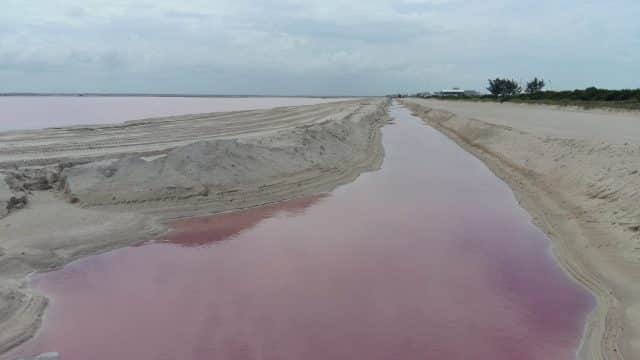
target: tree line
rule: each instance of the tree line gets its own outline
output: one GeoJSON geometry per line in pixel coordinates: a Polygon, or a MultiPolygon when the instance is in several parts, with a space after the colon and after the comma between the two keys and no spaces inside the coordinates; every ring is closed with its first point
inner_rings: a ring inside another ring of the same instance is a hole
{"type": "MultiPolygon", "coordinates": [[[[523,90],[522,86],[516,81],[512,79],[500,78],[489,79],[489,85],[487,89],[494,97],[509,97],[521,94],[523,90]]],[[[536,76],[534,79],[526,83],[526,86],[524,90],[526,94],[532,94],[541,92],[546,85],[544,79],[538,79],[536,76]]]]}
{"type": "Polygon", "coordinates": [[[630,89],[612,90],[593,87],[582,89],[559,91],[544,90],[546,83],[544,79],[535,77],[533,80],[526,82],[524,87],[516,81],[512,79],[504,78],[488,79],[489,85],[487,88],[491,95],[483,96],[506,100],[512,99],[519,100],[569,101],[580,102],[640,102],[640,89],[630,89]]]}

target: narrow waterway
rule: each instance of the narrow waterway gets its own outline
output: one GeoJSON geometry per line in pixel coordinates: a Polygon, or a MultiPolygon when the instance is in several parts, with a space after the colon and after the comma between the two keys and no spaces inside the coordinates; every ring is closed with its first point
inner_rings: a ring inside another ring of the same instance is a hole
{"type": "Polygon", "coordinates": [[[279,359],[304,360],[403,359],[572,360],[580,343],[585,317],[594,304],[590,295],[569,279],[553,261],[546,236],[533,226],[528,215],[518,205],[510,189],[475,158],[397,105],[390,110],[395,122],[383,129],[386,158],[381,170],[369,173],[327,195],[229,214],[173,223],[174,231],[166,242],[128,248],[74,262],[60,271],[35,276],[33,285],[53,298],[42,328],[36,338],[23,346],[16,355],[31,355],[49,351],[59,351],[63,360],[164,359],[279,359]]]}

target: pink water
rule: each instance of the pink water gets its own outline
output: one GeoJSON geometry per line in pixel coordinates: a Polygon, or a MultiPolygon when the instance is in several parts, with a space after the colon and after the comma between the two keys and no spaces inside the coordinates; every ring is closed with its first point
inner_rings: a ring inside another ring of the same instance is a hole
{"type": "Polygon", "coordinates": [[[112,123],[119,123],[129,120],[156,117],[213,112],[264,109],[283,106],[309,105],[334,101],[349,100],[341,98],[261,97],[210,97],[206,98],[188,97],[93,97],[33,96],[10,96],[0,98],[0,131],[35,129],[50,127],[112,123]]]}
{"type": "Polygon", "coordinates": [[[123,249],[73,263],[59,271],[35,276],[33,285],[53,298],[41,331],[15,355],[28,355],[57,350],[64,360],[161,359],[259,359],[263,360],[392,359],[564,360],[575,358],[586,315],[594,305],[591,296],[567,278],[552,259],[547,238],[531,224],[528,215],[519,208],[510,190],[481,163],[440,134],[415,120],[403,107],[391,109],[397,123],[383,128],[386,157],[381,170],[360,176],[354,183],[343,186],[329,195],[286,202],[282,204],[208,218],[176,222],[167,242],[123,249]]]}

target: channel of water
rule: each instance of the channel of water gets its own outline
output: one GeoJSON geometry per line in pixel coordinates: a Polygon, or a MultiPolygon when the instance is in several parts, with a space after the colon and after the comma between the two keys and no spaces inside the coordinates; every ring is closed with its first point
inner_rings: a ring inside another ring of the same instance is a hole
{"type": "Polygon", "coordinates": [[[239,212],[174,222],[168,239],[142,246],[125,248],[75,262],[58,271],[33,276],[33,285],[53,299],[40,332],[14,354],[18,356],[57,351],[63,360],[164,359],[234,359],[289,360],[418,359],[573,360],[580,342],[586,316],[594,305],[593,297],[567,277],[551,257],[548,238],[532,224],[529,215],[519,207],[510,189],[479,161],[438,132],[422,123],[404,108],[395,104],[390,110],[395,122],[382,130],[386,156],[381,170],[365,174],[329,194],[239,212]]]}

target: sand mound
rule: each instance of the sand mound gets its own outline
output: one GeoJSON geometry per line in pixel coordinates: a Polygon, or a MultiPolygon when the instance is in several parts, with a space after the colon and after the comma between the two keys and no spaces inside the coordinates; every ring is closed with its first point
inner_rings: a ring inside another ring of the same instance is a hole
{"type": "MultiPolygon", "coordinates": [[[[164,156],[148,159],[138,156],[131,156],[111,162],[98,161],[65,169],[62,174],[65,193],[73,201],[85,206],[126,206],[148,210],[166,207],[166,201],[174,208],[181,203],[216,202],[223,196],[227,202],[234,199],[245,200],[247,196],[257,197],[260,192],[268,194],[270,185],[293,182],[304,185],[304,181],[322,177],[337,178],[351,171],[362,172],[362,165],[370,162],[372,145],[377,128],[385,117],[385,102],[379,101],[366,104],[349,116],[263,135],[229,139],[217,139],[198,142],[173,149],[164,156]]],[[[310,187],[306,192],[313,192],[310,187]]]]}

